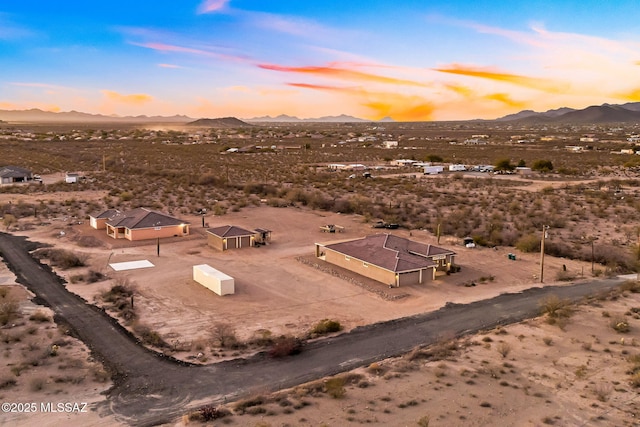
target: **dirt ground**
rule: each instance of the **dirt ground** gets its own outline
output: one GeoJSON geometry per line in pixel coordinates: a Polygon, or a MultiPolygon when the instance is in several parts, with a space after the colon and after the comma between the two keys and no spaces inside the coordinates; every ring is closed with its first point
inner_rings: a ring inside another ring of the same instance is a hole
{"type": "MultiPolygon", "coordinates": [[[[456,341],[448,353],[415,351],[401,358],[391,359],[338,376],[345,384],[341,391],[327,379],[275,394],[261,394],[259,390],[250,398],[227,406],[234,415],[221,419],[229,425],[251,426],[351,426],[367,424],[389,426],[585,426],[637,426],[640,407],[636,386],[632,385],[630,371],[636,366],[640,350],[640,321],[636,311],[640,309],[640,294],[627,294],[607,301],[597,300],[579,307],[563,326],[552,325],[543,317],[496,329],[456,341]],[[610,326],[618,315],[630,325],[630,332],[618,333],[610,326]]],[[[186,415],[179,425],[200,425],[186,415]]]]}
{"type": "MultiPolygon", "coordinates": [[[[248,208],[219,217],[207,217],[206,221],[210,227],[231,224],[246,228],[264,228],[272,230],[272,243],[266,246],[219,252],[207,246],[200,217],[186,217],[191,223],[192,236],[161,241],[158,257],[156,242],[132,243],[107,237],[105,232],[91,229],[86,222],[69,226],[60,221],[25,233],[35,240],[89,254],[89,269],[103,272],[113,279],[92,284],[81,282],[68,284],[68,289],[91,301],[119,278],[127,278],[136,287],[135,306],[140,318],[176,346],[207,338],[212,325],[220,322],[233,323],[240,338],[247,339],[257,331],[268,329],[273,334],[302,335],[320,320],[327,318],[339,320],[346,329],[436,309],[448,302],[464,303],[540,285],[540,255],[516,253],[516,261],[507,259],[513,248],[465,248],[458,239],[441,238],[440,245],[457,251],[456,262],[463,269],[458,273],[438,276],[436,280],[425,284],[389,289],[386,285],[343,271],[363,286],[358,286],[299,261],[299,257],[313,259],[314,243],[362,237],[376,231],[360,217],[318,212],[295,208],[277,208],[262,206],[248,208]],[[235,278],[236,294],[221,297],[192,280],[192,267],[199,264],[208,264],[235,278]],[[121,272],[114,271],[107,264],[148,259],[155,267],[121,272]],[[75,243],[79,236],[94,236],[104,246],[80,249],[75,243]],[[321,233],[320,225],[337,224],[345,227],[344,233],[321,233]],[[387,297],[403,297],[391,301],[387,297]]],[[[545,284],[552,283],[565,265],[567,273],[576,277],[590,276],[591,264],[545,256],[545,284]]],[[[437,244],[436,237],[425,231],[391,230],[392,233],[427,243],[437,244]]],[[[71,283],[72,276],[82,273],[82,268],[58,272],[71,283]]],[[[174,354],[174,356],[190,359],[193,354],[174,354]]]]}
{"type": "MultiPolygon", "coordinates": [[[[142,244],[108,238],[105,232],[91,229],[87,223],[60,219],[16,234],[88,255],[88,267],[57,272],[68,280],[68,289],[91,301],[118,280],[126,278],[136,287],[135,306],[140,318],[180,351],[172,352],[173,357],[209,363],[241,354],[205,351],[205,358],[195,356],[204,350],[193,343],[209,339],[212,325],[222,322],[233,324],[240,339],[247,339],[259,331],[269,330],[274,334],[302,335],[323,318],[338,319],[345,329],[437,309],[448,302],[464,303],[540,285],[540,255],[516,253],[516,261],[507,259],[513,248],[464,248],[459,240],[443,237],[438,245],[457,251],[456,263],[463,267],[459,273],[439,276],[433,283],[390,289],[385,285],[351,274],[351,281],[338,278],[300,261],[299,257],[313,259],[314,244],[361,237],[376,231],[359,216],[313,212],[303,208],[250,207],[218,217],[205,217],[209,227],[231,224],[246,228],[272,229],[271,245],[219,252],[207,246],[200,217],[184,217],[192,224],[192,236],[161,241],[159,257],[155,241],[142,244]],[[206,263],[236,278],[236,294],[220,297],[192,280],[192,266],[206,263]],[[146,259],[155,267],[115,273],[107,264],[146,259]],[[107,274],[111,279],[95,283],[73,282],[72,277],[91,269],[107,274]],[[345,227],[344,233],[332,234],[320,232],[320,225],[337,224],[345,227]],[[98,244],[92,247],[78,247],[78,237],[93,236],[98,244]]],[[[384,362],[379,375],[365,369],[369,386],[350,387],[344,399],[300,397],[309,401],[302,410],[291,413],[273,407],[274,418],[265,415],[230,418],[232,425],[344,425],[376,422],[382,425],[413,425],[424,415],[450,425],[486,425],[497,419],[504,425],[574,425],[570,413],[582,414],[583,400],[591,405],[593,399],[574,397],[556,384],[563,384],[576,363],[586,364],[590,377],[602,382],[603,368],[592,368],[592,364],[603,363],[606,367],[612,350],[632,352],[630,334],[624,348],[616,341],[606,352],[602,347],[614,340],[605,335],[605,325],[601,337],[587,320],[572,320],[566,332],[542,323],[529,322],[509,328],[508,333],[471,347],[455,362],[421,363],[418,368],[392,367],[392,361],[384,362]],[[495,348],[499,340],[508,341],[513,350],[504,362],[495,348]],[[578,345],[592,335],[592,349],[570,357],[578,345]],[[550,335],[554,345],[539,344],[540,340],[550,335]],[[579,338],[566,338],[573,329],[579,338]]],[[[546,256],[545,261],[545,284],[555,283],[559,272],[576,277],[591,278],[591,264],[546,256]]],[[[86,380],[77,385],[44,388],[44,397],[64,393],[65,399],[100,400],[107,385],[86,380]]],[[[21,388],[1,390],[4,402],[8,397],[30,399],[40,395],[20,380],[21,388]]],[[[425,231],[391,230],[394,234],[437,245],[436,237],[425,231]]],[[[82,425],[114,425],[113,420],[83,414],[82,425]]],[[[615,403],[633,393],[609,392],[615,403]]],[[[624,367],[620,363],[615,378],[622,384],[624,367]]],[[[599,415],[598,407],[588,406],[589,414],[599,415]]],[[[585,386],[587,391],[594,386],[581,380],[573,382],[585,386]]],[[[84,353],[81,342],[69,347],[84,353]]],[[[26,419],[10,415],[5,419],[12,422],[26,419]]],[[[626,310],[617,305],[610,312],[626,310]]],[[[622,410],[619,420],[629,415],[622,410]]],[[[16,361],[8,358],[7,367],[16,361]]],[[[470,340],[480,342],[481,336],[470,340]]]]}
{"type": "Polygon", "coordinates": [[[0,263],[0,306],[16,303],[16,315],[0,328],[0,353],[2,360],[0,367],[0,401],[3,405],[0,414],[0,424],[20,426],[32,425],[77,425],[110,426],[119,425],[113,417],[102,417],[96,412],[95,403],[105,400],[104,393],[112,386],[109,377],[100,364],[91,358],[88,348],[80,341],[68,335],[63,326],[53,323],[53,312],[45,307],[39,306],[30,301],[33,296],[22,286],[15,283],[15,277],[8,269],[4,263],[0,263]]]}

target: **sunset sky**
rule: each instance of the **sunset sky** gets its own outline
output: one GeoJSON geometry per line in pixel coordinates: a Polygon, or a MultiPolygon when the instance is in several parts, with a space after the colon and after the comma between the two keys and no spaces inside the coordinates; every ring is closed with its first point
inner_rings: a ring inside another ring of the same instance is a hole
{"type": "Polygon", "coordinates": [[[195,118],[233,116],[241,118],[285,114],[303,118],[343,114],[375,120],[389,116],[398,121],[494,118],[525,109],[540,111],[562,107],[582,108],[607,102],[617,104],[640,101],[640,6],[636,0],[600,1],[587,0],[499,1],[479,0],[415,1],[347,0],[302,1],[184,0],[130,1],[22,0],[0,2],[0,109],[39,109],[125,115],[187,115],[195,118]]]}

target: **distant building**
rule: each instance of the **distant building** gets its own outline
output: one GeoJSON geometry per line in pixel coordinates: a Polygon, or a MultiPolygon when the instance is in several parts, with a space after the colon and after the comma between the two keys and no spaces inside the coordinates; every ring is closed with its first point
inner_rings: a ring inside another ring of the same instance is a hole
{"type": "Polygon", "coordinates": [[[10,184],[15,183],[26,182],[32,179],[33,175],[31,171],[21,167],[9,165],[9,166],[0,167],[0,184],[10,184]]]}
{"type": "Polygon", "coordinates": [[[79,174],[74,172],[66,172],[65,177],[65,182],[68,183],[77,183],[79,179],[79,174]]]}
{"type": "Polygon", "coordinates": [[[383,141],[382,143],[382,147],[387,149],[396,148],[398,147],[398,141],[394,141],[388,140],[390,141],[383,141]]]}

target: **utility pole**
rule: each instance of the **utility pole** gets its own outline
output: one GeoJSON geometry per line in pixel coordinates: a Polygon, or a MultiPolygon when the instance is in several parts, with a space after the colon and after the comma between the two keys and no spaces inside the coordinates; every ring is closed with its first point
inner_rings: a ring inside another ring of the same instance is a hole
{"type": "Polygon", "coordinates": [[[545,246],[545,242],[547,231],[550,227],[546,225],[542,226],[541,248],[540,274],[540,283],[544,283],[544,264],[545,246]]]}
{"type": "Polygon", "coordinates": [[[595,239],[593,236],[591,239],[591,270],[593,276],[594,274],[594,243],[595,239]]]}
{"type": "Polygon", "coordinates": [[[439,223],[438,222],[437,229],[437,244],[440,244],[440,228],[441,224],[439,223]]]}

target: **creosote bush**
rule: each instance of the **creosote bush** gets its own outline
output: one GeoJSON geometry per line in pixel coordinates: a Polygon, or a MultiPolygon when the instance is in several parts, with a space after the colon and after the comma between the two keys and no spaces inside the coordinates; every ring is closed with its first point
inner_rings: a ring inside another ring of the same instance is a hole
{"type": "Polygon", "coordinates": [[[300,353],[302,350],[302,341],[296,337],[283,335],[275,339],[269,352],[269,356],[276,358],[283,357],[300,353]]]}
{"type": "Polygon", "coordinates": [[[325,386],[328,395],[335,399],[339,399],[344,397],[346,393],[345,384],[346,382],[344,377],[340,376],[334,377],[327,380],[326,379],[325,386]]]}
{"type": "Polygon", "coordinates": [[[341,331],[342,330],[342,326],[339,321],[327,319],[324,319],[319,322],[311,329],[310,334],[313,335],[318,336],[341,331]]]}
{"type": "Polygon", "coordinates": [[[77,254],[68,250],[60,249],[45,248],[34,252],[34,256],[40,259],[44,258],[49,259],[51,265],[63,269],[85,266],[87,258],[87,256],[83,254],[77,254]]]}
{"type": "Polygon", "coordinates": [[[19,309],[19,305],[17,301],[11,298],[3,298],[0,302],[0,325],[6,325],[13,320],[20,316],[19,309]]]}
{"type": "Polygon", "coordinates": [[[546,314],[548,324],[557,324],[561,327],[566,324],[567,319],[572,315],[574,311],[570,301],[559,298],[557,295],[550,295],[539,302],[542,314],[546,314]]]}

